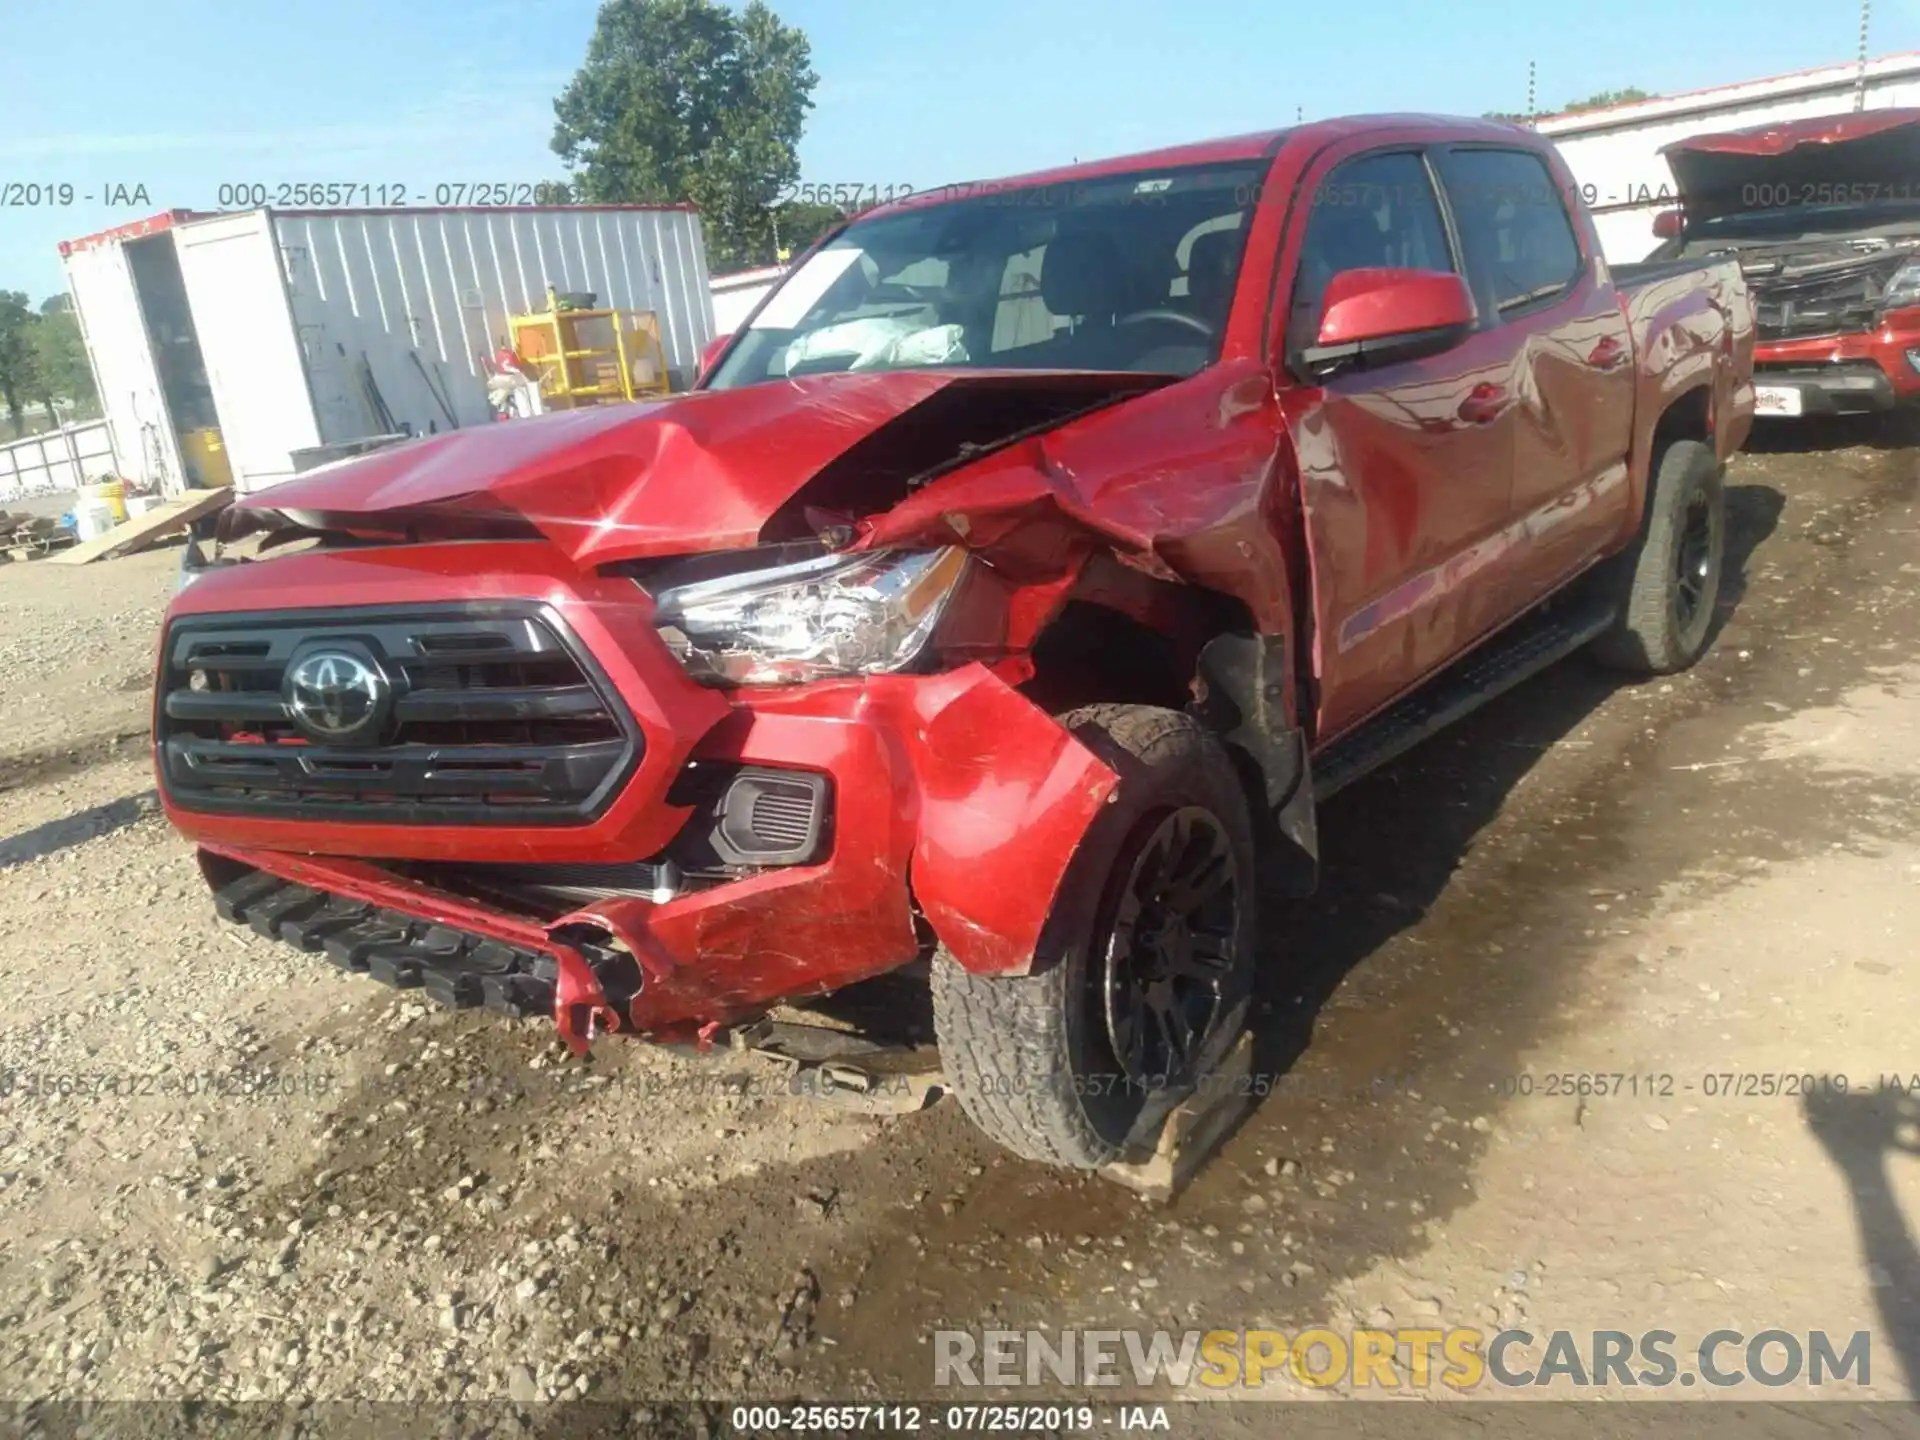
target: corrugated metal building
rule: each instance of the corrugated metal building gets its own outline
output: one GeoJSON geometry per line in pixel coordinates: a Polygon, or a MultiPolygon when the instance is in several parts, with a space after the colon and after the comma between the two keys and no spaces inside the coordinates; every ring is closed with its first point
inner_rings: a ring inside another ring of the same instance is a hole
{"type": "MultiPolygon", "coordinates": [[[[1622,263],[1640,260],[1658,243],[1652,233],[1652,215],[1674,204],[1674,178],[1659,150],[1666,144],[1685,137],[1852,110],[1863,69],[1855,62],[1601,109],[1536,119],[1534,128],[1552,138],[1565,157],[1593,214],[1607,258],[1622,263]]],[[[1920,106],[1920,51],[1868,60],[1864,74],[1864,109],[1920,106]]]]}
{"type": "Polygon", "coordinates": [[[713,276],[710,285],[715,335],[729,335],[737,330],[751,312],[786,272],[787,266],[777,265],[713,276]]]}
{"type": "Polygon", "coordinates": [[[675,390],[690,384],[713,330],[702,232],[697,214],[686,207],[587,206],[284,211],[261,209],[213,215],[173,212],[60,246],[122,475],[170,492],[229,468],[239,489],[253,491],[288,477],[311,460],[395,428],[419,434],[492,421],[485,388],[489,357],[507,341],[509,315],[545,310],[547,292],[592,292],[600,306],[655,314],[675,390]]]}

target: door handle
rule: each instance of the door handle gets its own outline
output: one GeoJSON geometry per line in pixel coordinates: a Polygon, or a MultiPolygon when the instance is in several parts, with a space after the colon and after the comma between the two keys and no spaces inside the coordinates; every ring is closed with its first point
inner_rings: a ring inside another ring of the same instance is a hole
{"type": "Polygon", "coordinates": [[[1587,363],[1599,369],[1610,370],[1618,367],[1627,357],[1626,347],[1614,336],[1609,335],[1601,337],[1587,357],[1587,363]]]}
{"type": "Polygon", "coordinates": [[[1508,391],[1502,386],[1484,382],[1475,385],[1458,407],[1457,414],[1464,421],[1474,424],[1486,424],[1497,418],[1508,407],[1508,391]]]}

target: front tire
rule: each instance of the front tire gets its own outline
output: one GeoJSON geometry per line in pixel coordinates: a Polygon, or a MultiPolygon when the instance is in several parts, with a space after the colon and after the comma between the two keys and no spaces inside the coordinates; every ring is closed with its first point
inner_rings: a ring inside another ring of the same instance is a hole
{"type": "Polygon", "coordinates": [[[947,1079],[968,1116],[991,1137],[1027,1159],[1087,1170],[1112,1161],[1163,1106],[1213,1067],[1244,1028],[1257,934],[1254,839],[1245,788],[1222,744],[1189,715],[1149,706],[1093,705],[1068,713],[1061,722],[1120,776],[1120,785],[1086,834],[1068,868],[1027,975],[974,976],[942,949],[934,959],[932,985],[936,1030],[947,1079]]]}
{"type": "Polygon", "coordinates": [[[1721,467],[1713,450],[1698,440],[1675,440],[1664,449],[1657,464],[1646,522],[1634,547],[1608,563],[1602,582],[1615,594],[1620,612],[1615,627],[1593,642],[1594,657],[1609,667],[1642,675],[1668,674],[1689,668],[1703,654],[1711,633],[1723,566],[1726,526],[1721,467]]]}

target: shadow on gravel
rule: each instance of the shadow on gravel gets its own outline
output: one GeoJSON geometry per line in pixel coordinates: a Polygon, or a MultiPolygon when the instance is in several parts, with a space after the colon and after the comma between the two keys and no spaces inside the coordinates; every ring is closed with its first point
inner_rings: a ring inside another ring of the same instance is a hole
{"type": "Polygon", "coordinates": [[[1920,1098],[1898,1090],[1847,1093],[1818,1088],[1803,1098],[1804,1119],[1846,1180],[1850,1191],[1862,1249],[1884,1333],[1899,1359],[1909,1393],[1920,1388],[1920,1252],[1911,1227],[1893,1197],[1887,1163],[1893,1155],[1920,1156],[1920,1098]]]}
{"type": "Polygon", "coordinates": [[[1822,452],[1860,446],[1889,451],[1907,449],[1920,444],[1920,411],[1904,409],[1875,415],[1815,416],[1796,421],[1756,423],[1744,449],[1754,454],[1796,454],[1822,452]]]}
{"type": "Polygon", "coordinates": [[[77,742],[67,741],[18,754],[0,755],[0,793],[51,782],[114,760],[133,758],[137,753],[127,742],[148,740],[149,731],[144,727],[137,730],[99,734],[77,742]]]}
{"type": "Polygon", "coordinates": [[[12,868],[130,826],[147,817],[159,813],[157,793],[150,789],[135,795],[123,797],[42,824],[0,840],[0,871],[12,868]]]}
{"type": "Polygon", "coordinates": [[[1725,491],[1727,515],[1726,556],[1714,625],[1716,637],[1747,593],[1749,581],[1749,560],[1756,550],[1777,528],[1786,505],[1786,495],[1769,485],[1746,483],[1727,486],[1725,491]]]}

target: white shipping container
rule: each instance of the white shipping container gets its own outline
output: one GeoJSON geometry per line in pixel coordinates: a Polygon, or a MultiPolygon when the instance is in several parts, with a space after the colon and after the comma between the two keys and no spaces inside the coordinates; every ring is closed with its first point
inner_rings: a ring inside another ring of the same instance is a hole
{"type": "Polygon", "coordinates": [[[182,485],[178,443],[165,402],[130,263],[131,245],[167,228],[176,216],[163,215],[122,228],[119,243],[94,245],[83,242],[62,246],[69,291],[92,367],[118,474],[145,487],[176,491],[182,485]]]}
{"type": "Polygon", "coordinates": [[[509,316],[546,310],[548,292],[593,294],[598,307],[654,313],[674,390],[690,386],[713,328],[699,216],[688,208],[609,206],[297,211],[256,210],[195,217],[180,212],[61,246],[123,475],[173,492],[196,470],[205,448],[194,439],[212,430],[241,491],[257,491],[297,472],[316,450],[399,430],[422,434],[493,422],[486,392],[489,357],[510,338],[509,316]]]}
{"type": "Polygon", "coordinates": [[[786,272],[786,266],[771,266],[712,277],[710,284],[711,302],[715,335],[730,335],[736,331],[786,272]]]}
{"type": "Polygon", "coordinates": [[[1537,120],[1533,128],[1555,140],[1593,214],[1605,256],[1618,264],[1641,260],[1659,243],[1652,233],[1653,215],[1676,204],[1673,176],[1660,148],[1682,138],[1854,110],[1857,88],[1863,88],[1865,110],[1920,105],[1920,52],[1869,59],[1863,77],[1859,63],[1833,65],[1781,76],[1537,120]]]}

